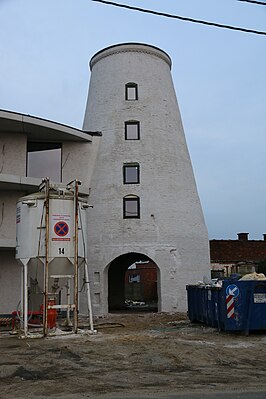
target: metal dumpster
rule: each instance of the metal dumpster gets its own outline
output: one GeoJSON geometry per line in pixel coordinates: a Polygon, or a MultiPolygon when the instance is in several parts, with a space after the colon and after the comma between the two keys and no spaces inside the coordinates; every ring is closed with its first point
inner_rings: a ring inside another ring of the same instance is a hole
{"type": "Polygon", "coordinates": [[[213,287],[208,285],[204,286],[198,285],[190,285],[186,286],[188,299],[188,313],[189,319],[193,322],[200,322],[225,331],[244,331],[247,335],[250,330],[266,330],[266,280],[260,280],[239,281],[231,280],[224,280],[221,288],[213,287]]]}

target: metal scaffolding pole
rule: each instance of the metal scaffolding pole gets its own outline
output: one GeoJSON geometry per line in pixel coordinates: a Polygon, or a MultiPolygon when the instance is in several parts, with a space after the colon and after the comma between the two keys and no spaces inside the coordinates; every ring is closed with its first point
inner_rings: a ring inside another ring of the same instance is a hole
{"type": "Polygon", "coordinates": [[[94,328],[92,310],[91,298],[90,287],[88,269],[88,265],[86,259],[85,260],[85,266],[84,264],[85,270],[86,287],[87,293],[88,311],[89,315],[90,325],[90,331],[94,333],[95,332],[94,328]]]}
{"type": "MultiPolygon", "coordinates": [[[[27,263],[25,263],[24,268],[24,276],[23,280],[24,290],[23,312],[24,313],[23,317],[24,329],[24,333],[25,337],[27,336],[28,332],[28,267],[27,263]]],[[[22,316],[22,313],[21,314],[22,316]]]]}
{"type": "Polygon", "coordinates": [[[78,329],[78,187],[79,181],[76,179],[74,182],[74,212],[75,216],[74,237],[74,321],[73,325],[74,329],[74,333],[77,333],[78,329]]]}
{"type": "Polygon", "coordinates": [[[49,277],[49,201],[49,191],[50,189],[49,178],[45,178],[45,211],[46,209],[45,218],[45,251],[44,274],[44,295],[43,318],[43,333],[44,337],[46,337],[48,333],[48,299],[49,277]]]}

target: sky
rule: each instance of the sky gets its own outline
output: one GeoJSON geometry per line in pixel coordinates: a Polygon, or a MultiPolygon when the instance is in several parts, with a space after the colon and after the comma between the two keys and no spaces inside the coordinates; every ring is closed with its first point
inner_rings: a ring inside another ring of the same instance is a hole
{"type": "MultiPolygon", "coordinates": [[[[0,0],[0,108],[48,119],[82,129],[90,74],[88,63],[91,57],[98,51],[110,45],[126,42],[139,42],[154,45],[166,51],[172,59],[172,74],[200,198],[210,239],[237,239],[237,232],[249,232],[249,239],[262,239],[262,234],[266,232],[266,95],[266,36],[215,28],[128,10],[87,0],[0,0]]],[[[266,32],[266,7],[234,0],[117,0],[117,3],[140,7],[187,17],[258,30],[266,32]]]]}

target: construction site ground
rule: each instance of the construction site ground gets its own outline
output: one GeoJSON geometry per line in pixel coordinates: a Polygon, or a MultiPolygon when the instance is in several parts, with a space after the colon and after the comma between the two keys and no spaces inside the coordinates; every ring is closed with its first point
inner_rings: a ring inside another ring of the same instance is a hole
{"type": "Polygon", "coordinates": [[[0,398],[65,398],[82,398],[155,397],[161,394],[168,394],[192,392],[218,392],[240,390],[266,390],[266,333],[253,333],[248,336],[238,333],[225,333],[203,325],[190,323],[185,314],[140,313],[111,314],[107,317],[96,319],[96,327],[99,333],[91,335],[85,332],[88,322],[85,318],[80,321],[81,332],[77,335],[57,336],[44,339],[20,339],[15,335],[10,335],[8,331],[0,331],[0,398]]]}

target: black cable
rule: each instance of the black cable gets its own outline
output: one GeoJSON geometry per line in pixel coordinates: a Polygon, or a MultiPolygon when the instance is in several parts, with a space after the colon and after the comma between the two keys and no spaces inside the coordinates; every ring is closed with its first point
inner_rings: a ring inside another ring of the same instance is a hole
{"type": "Polygon", "coordinates": [[[266,2],[259,1],[255,0],[236,0],[238,1],[250,3],[261,5],[265,5],[266,7],[266,2]]]}
{"type": "Polygon", "coordinates": [[[237,27],[229,25],[222,24],[195,19],[171,14],[145,9],[117,3],[109,1],[101,0],[91,0],[91,1],[105,4],[118,7],[137,11],[145,13],[167,17],[195,23],[221,28],[250,33],[261,35],[266,35],[266,31],[260,31],[249,29],[237,27]]]}

